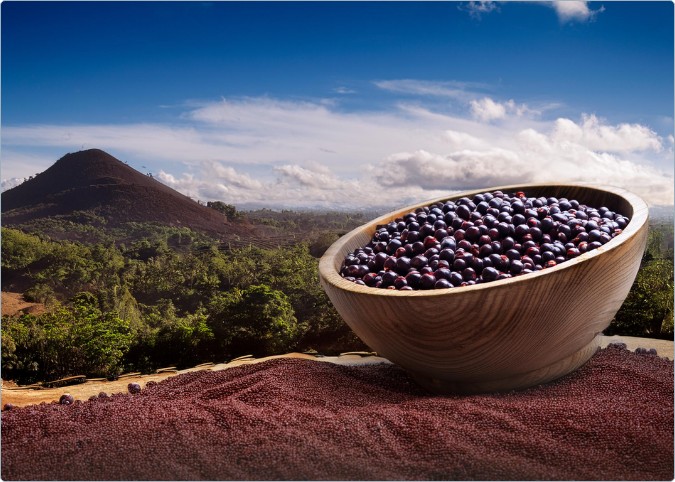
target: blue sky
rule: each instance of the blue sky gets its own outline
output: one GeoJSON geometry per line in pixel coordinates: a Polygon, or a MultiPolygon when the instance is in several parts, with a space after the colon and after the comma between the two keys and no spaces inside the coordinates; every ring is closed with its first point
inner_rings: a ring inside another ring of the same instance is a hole
{"type": "Polygon", "coordinates": [[[45,169],[65,153],[97,146],[196,199],[271,205],[342,208],[399,204],[422,200],[458,190],[524,182],[579,181],[610,183],[631,189],[653,205],[673,205],[673,2],[665,2],[223,2],[2,2],[2,65],[2,189],[45,169]]]}

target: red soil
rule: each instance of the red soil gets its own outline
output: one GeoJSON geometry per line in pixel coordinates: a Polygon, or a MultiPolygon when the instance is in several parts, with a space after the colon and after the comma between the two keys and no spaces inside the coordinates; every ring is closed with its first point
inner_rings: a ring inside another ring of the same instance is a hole
{"type": "Polygon", "coordinates": [[[613,345],[601,351],[576,372],[550,384],[512,393],[469,396],[431,396],[420,389],[401,369],[391,364],[353,367],[295,359],[280,359],[219,371],[196,371],[146,386],[139,395],[115,395],[72,405],[44,404],[2,412],[2,479],[7,480],[155,480],[302,479],[384,480],[399,479],[546,480],[673,480],[673,362],[653,355],[638,355],[613,345]]]}
{"type": "Polygon", "coordinates": [[[2,291],[1,308],[2,316],[9,315],[11,316],[25,314],[32,314],[37,315],[45,312],[46,308],[44,304],[39,303],[27,302],[21,293],[18,293],[2,291]]]}

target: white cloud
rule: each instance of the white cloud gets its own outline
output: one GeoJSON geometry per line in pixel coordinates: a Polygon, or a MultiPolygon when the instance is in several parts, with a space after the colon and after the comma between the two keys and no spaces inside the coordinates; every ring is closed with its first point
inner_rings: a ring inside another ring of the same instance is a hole
{"type": "Polygon", "coordinates": [[[259,180],[254,179],[248,175],[237,172],[233,167],[225,166],[220,163],[213,161],[206,163],[212,172],[213,178],[226,182],[227,184],[235,186],[239,188],[251,190],[259,189],[264,186],[259,180]]]}
{"type": "Polygon", "coordinates": [[[226,139],[211,137],[210,133],[199,130],[192,126],[186,125],[137,124],[115,125],[110,124],[88,125],[78,125],[41,125],[3,126],[3,146],[59,147],[66,152],[72,152],[94,147],[106,150],[121,151],[136,157],[155,159],[159,156],[176,161],[188,161],[201,158],[217,158],[226,139]]]}
{"type": "Polygon", "coordinates": [[[23,183],[25,179],[22,179],[14,177],[15,178],[3,179],[1,180],[0,187],[1,191],[5,192],[3,191],[10,189],[19,185],[23,183]]]}
{"type": "Polygon", "coordinates": [[[435,154],[422,150],[411,153],[399,153],[391,156],[381,164],[381,169],[377,171],[376,178],[378,182],[387,187],[395,187],[416,186],[426,190],[456,190],[492,186],[502,184],[510,184],[522,181],[525,167],[515,152],[497,148],[492,148],[481,151],[466,150],[444,155],[435,154]]]}
{"type": "Polygon", "coordinates": [[[476,118],[482,121],[489,121],[497,119],[503,119],[506,115],[506,107],[502,104],[494,101],[490,98],[486,97],[478,100],[472,100],[470,103],[472,115],[476,118]]]}
{"type": "Polygon", "coordinates": [[[373,82],[378,88],[392,92],[415,95],[442,97],[459,100],[465,102],[477,96],[475,92],[486,88],[485,84],[476,83],[449,81],[442,82],[413,79],[396,79],[394,80],[382,80],[373,82]]]}
{"type": "Polygon", "coordinates": [[[531,128],[514,133],[508,148],[490,148],[456,151],[445,155],[422,150],[394,154],[380,164],[376,171],[376,180],[386,188],[411,186],[428,190],[459,190],[500,185],[528,183],[583,182],[621,186],[641,196],[651,204],[660,205],[673,205],[673,171],[662,171],[646,162],[637,162],[624,157],[631,150],[624,150],[621,154],[595,151],[581,144],[565,139],[557,138],[554,127],[548,132],[540,132],[531,128]]]}
{"type": "Polygon", "coordinates": [[[486,14],[499,9],[495,1],[471,1],[467,3],[463,3],[458,6],[458,9],[464,11],[468,12],[470,16],[479,19],[484,14],[486,14]]]}
{"type": "Polygon", "coordinates": [[[444,139],[448,141],[449,147],[454,150],[465,148],[484,148],[488,147],[488,143],[481,139],[465,132],[463,132],[447,129],[449,130],[444,131],[442,135],[444,139]]]}
{"type": "MultiPolygon", "coordinates": [[[[526,104],[510,101],[500,102],[484,96],[475,103],[475,119],[467,115],[452,115],[412,104],[398,104],[393,109],[361,112],[344,112],[336,105],[322,101],[299,102],[262,97],[224,100],[195,106],[172,125],[155,124],[68,126],[3,126],[3,171],[21,179],[37,171],[23,172],[16,148],[49,147],[57,152],[51,163],[66,152],[78,151],[81,144],[108,150],[122,160],[146,165],[162,182],[198,200],[220,200],[234,204],[253,202],[289,207],[302,206],[337,208],[400,206],[457,190],[524,182],[588,181],[615,184],[636,192],[652,204],[673,204],[672,138],[662,139],[646,126],[638,124],[610,124],[595,115],[581,116],[579,121],[562,118],[551,121],[541,120],[526,104]]],[[[406,84],[409,90],[417,84],[406,84]]]]}
{"type": "Polygon", "coordinates": [[[659,152],[663,148],[662,141],[656,133],[647,127],[637,124],[620,124],[616,126],[602,124],[600,120],[594,115],[583,115],[581,124],[577,124],[569,119],[560,119],[556,120],[552,136],[558,142],[568,141],[582,145],[592,150],[614,152],[625,152],[647,150],[652,150],[659,152]]]}
{"type": "Polygon", "coordinates": [[[555,10],[558,17],[561,22],[580,21],[582,22],[594,20],[597,15],[605,10],[603,6],[596,10],[591,10],[586,1],[559,0],[557,1],[550,2],[551,7],[555,10]]]}
{"type": "Polygon", "coordinates": [[[558,179],[574,182],[589,182],[620,186],[634,192],[653,204],[671,205],[673,201],[673,173],[661,171],[648,163],[630,160],[621,156],[630,154],[630,145],[621,153],[597,152],[581,144],[558,137],[555,127],[549,135],[537,132],[530,129],[520,132],[517,137],[522,157],[530,167],[532,182],[547,182],[558,179]]]}
{"type": "MultiPolygon", "coordinates": [[[[24,179],[43,171],[53,164],[56,159],[43,152],[39,151],[24,152],[24,150],[16,150],[2,145],[2,162],[0,166],[3,182],[8,181],[11,179],[17,179],[12,184],[23,182],[24,179]]],[[[2,187],[4,190],[9,188],[2,187]]],[[[4,128],[3,130],[3,138],[4,136],[4,128]]]]}
{"type": "Polygon", "coordinates": [[[503,119],[510,115],[514,115],[518,117],[529,115],[534,116],[540,113],[530,108],[524,104],[518,104],[512,99],[505,102],[499,102],[487,97],[482,98],[469,101],[469,103],[472,115],[477,119],[485,122],[489,122],[493,120],[503,119]]]}
{"type": "MultiPolygon", "coordinates": [[[[553,1],[540,2],[554,9],[561,23],[565,23],[575,21],[582,22],[586,22],[595,20],[598,14],[605,11],[604,5],[595,10],[590,9],[587,1],[567,0],[557,0],[553,1]]],[[[499,11],[498,2],[492,1],[472,1],[464,3],[460,3],[457,9],[467,12],[472,18],[479,19],[484,15],[495,11],[499,11]]]]}
{"type": "Polygon", "coordinates": [[[345,183],[330,172],[327,168],[317,169],[310,169],[297,165],[288,164],[275,168],[275,171],[281,174],[283,178],[291,183],[296,183],[302,186],[321,189],[332,190],[344,189],[345,183]]]}

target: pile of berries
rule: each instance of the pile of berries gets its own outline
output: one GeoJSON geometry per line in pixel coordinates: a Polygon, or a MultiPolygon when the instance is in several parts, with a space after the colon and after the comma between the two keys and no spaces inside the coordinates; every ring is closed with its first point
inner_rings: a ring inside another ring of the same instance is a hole
{"type": "Polygon", "coordinates": [[[439,202],[416,210],[385,225],[378,225],[370,243],[347,255],[339,273],[346,279],[365,286],[398,290],[439,289],[465,286],[509,278],[552,267],[599,247],[608,242],[628,225],[629,219],[604,207],[594,208],[566,198],[527,197],[522,191],[511,194],[495,191],[451,201],[439,202]]]}

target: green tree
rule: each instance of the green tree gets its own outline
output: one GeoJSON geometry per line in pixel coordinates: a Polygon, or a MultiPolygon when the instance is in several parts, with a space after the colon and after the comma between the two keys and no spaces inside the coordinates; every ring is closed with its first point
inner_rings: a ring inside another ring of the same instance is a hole
{"type": "Polygon", "coordinates": [[[183,317],[173,317],[169,322],[165,323],[158,329],[155,342],[156,360],[163,364],[170,365],[176,365],[180,367],[188,367],[206,361],[211,361],[212,355],[212,343],[214,339],[213,331],[207,322],[207,315],[203,309],[183,317]]]}
{"type": "Polygon", "coordinates": [[[236,220],[240,218],[241,214],[236,209],[236,207],[230,204],[226,204],[220,201],[213,201],[215,202],[207,201],[207,207],[211,208],[219,212],[225,216],[229,220],[236,220]]]}
{"type": "Polygon", "coordinates": [[[1,246],[1,250],[2,258],[1,263],[3,275],[7,272],[23,270],[27,268],[37,261],[41,259],[51,251],[52,245],[36,236],[18,230],[3,227],[1,230],[2,235],[1,246]]]}
{"type": "Polygon", "coordinates": [[[298,326],[292,307],[286,295],[265,285],[254,285],[242,290],[237,289],[224,293],[212,302],[209,311],[209,324],[224,353],[235,356],[243,354],[266,355],[282,353],[293,348],[297,340],[298,326]]]}
{"type": "Polygon", "coordinates": [[[647,247],[644,253],[640,269],[625,301],[605,333],[609,335],[617,334],[631,336],[673,338],[673,294],[674,290],[672,232],[672,226],[658,225],[653,225],[649,228],[647,247]]]}
{"type": "Polygon", "coordinates": [[[70,307],[61,306],[53,311],[38,315],[23,315],[19,317],[3,317],[2,332],[3,347],[2,370],[10,377],[24,383],[60,378],[71,375],[105,376],[121,372],[123,359],[131,343],[131,334],[128,324],[118,317],[116,312],[100,312],[96,298],[91,293],[81,293],[74,298],[70,307]]]}
{"type": "Polygon", "coordinates": [[[657,337],[673,336],[673,263],[666,259],[653,259],[647,263],[640,269],[630,292],[612,324],[606,332],[608,335],[619,334],[628,336],[657,337]]]}

